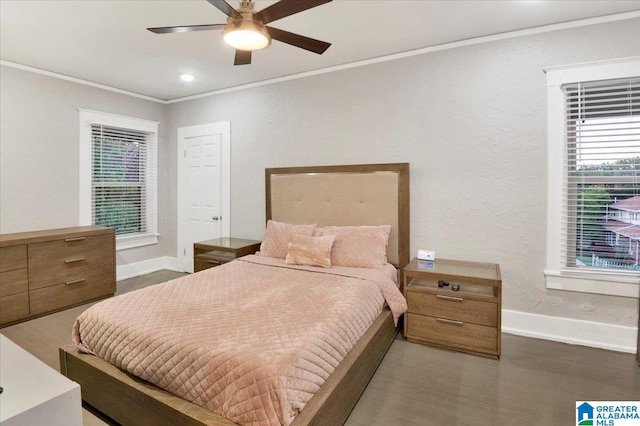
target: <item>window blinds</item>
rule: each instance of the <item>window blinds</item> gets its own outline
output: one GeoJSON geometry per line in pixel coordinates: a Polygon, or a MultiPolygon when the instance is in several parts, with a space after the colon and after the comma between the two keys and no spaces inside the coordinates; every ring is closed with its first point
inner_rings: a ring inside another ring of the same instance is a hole
{"type": "Polygon", "coordinates": [[[566,177],[564,184],[565,210],[562,233],[561,263],[565,269],[591,269],[599,273],[637,273],[640,268],[640,77],[631,79],[571,84],[563,86],[566,104],[566,177]]]}
{"type": "Polygon", "coordinates": [[[145,132],[93,124],[91,128],[92,136],[92,223],[116,228],[116,236],[155,233],[156,173],[155,162],[150,160],[155,158],[154,145],[147,140],[151,135],[145,132]]]}

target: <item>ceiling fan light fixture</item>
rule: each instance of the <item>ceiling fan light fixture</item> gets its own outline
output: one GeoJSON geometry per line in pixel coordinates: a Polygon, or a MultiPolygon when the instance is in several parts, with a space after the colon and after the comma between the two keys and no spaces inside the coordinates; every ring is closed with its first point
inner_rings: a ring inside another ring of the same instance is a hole
{"type": "Polygon", "coordinates": [[[239,8],[234,8],[225,0],[206,0],[212,5],[227,16],[227,23],[147,28],[151,33],[162,34],[222,29],[223,40],[229,45],[235,49],[235,56],[234,65],[246,65],[251,63],[252,51],[266,48],[271,44],[272,38],[286,44],[318,54],[324,53],[332,44],[268,26],[270,23],[321,5],[333,0],[279,0],[258,12],[254,12],[254,0],[239,0],[239,8]]]}
{"type": "Polygon", "coordinates": [[[271,39],[264,25],[252,20],[246,20],[236,21],[228,23],[222,34],[225,42],[229,45],[240,50],[250,51],[259,50],[268,47],[271,43],[271,39]]]}

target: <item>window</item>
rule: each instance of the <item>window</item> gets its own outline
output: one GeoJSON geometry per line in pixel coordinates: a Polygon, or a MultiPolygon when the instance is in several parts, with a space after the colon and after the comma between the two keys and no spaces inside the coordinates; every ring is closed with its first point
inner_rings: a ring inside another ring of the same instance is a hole
{"type": "Polygon", "coordinates": [[[640,62],[636,59],[546,70],[548,84],[549,190],[547,244],[547,268],[545,272],[548,288],[637,297],[637,285],[640,280],[640,221],[637,220],[640,212],[640,62]]]}
{"type": "Polygon", "coordinates": [[[126,117],[89,111],[80,110],[80,224],[93,224],[114,227],[116,231],[117,250],[157,243],[157,213],[156,190],[157,174],[156,169],[157,131],[158,123],[126,117]]]}

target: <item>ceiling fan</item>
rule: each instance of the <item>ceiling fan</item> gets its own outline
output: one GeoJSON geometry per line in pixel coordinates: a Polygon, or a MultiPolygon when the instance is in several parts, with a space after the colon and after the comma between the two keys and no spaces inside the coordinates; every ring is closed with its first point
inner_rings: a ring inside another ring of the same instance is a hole
{"type": "Polygon", "coordinates": [[[217,24],[146,28],[150,31],[159,34],[221,29],[225,42],[236,49],[234,65],[241,65],[250,64],[252,51],[269,47],[272,39],[319,54],[324,53],[332,44],[311,38],[268,26],[269,23],[332,1],[333,0],[282,0],[268,7],[257,12],[254,11],[254,2],[250,0],[240,0],[240,7],[236,10],[224,0],[206,0],[212,5],[228,16],[226,24],[217,24]]]}

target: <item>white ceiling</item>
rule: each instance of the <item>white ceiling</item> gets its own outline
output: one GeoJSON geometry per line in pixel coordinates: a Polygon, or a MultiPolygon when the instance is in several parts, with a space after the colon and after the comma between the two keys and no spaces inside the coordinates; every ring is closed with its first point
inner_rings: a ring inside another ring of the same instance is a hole
{"type": "MultiPolygon", "coordinates": [[[[251,65],[233,66],[234,50],[223,43],[219,30],[157,35],[147,31],[147,27],[224,23],[227,17],[204,0],[70,0],[0,0],[0,59],[9,65],[18,64],[64,75],[163,100],[170,100],[256,82],[471,38],[549,25],[640,10],[640,0],[590,0],[584,1],[552,0],[444,1],[426,0],[338,0],[271,23],[275,27],[332,43],[331,47],[321,56],[275,41],[269,48],[254,53],[251,65]],[[195,75],[195,82],[186,83],[178,79],[181,72],[195,75]]],[[[255,9],[260,10],[275,2],[257,0],[255,9]]],[[[227,0],[233,7],[239,6],[236,0],[227,0]]]]}

